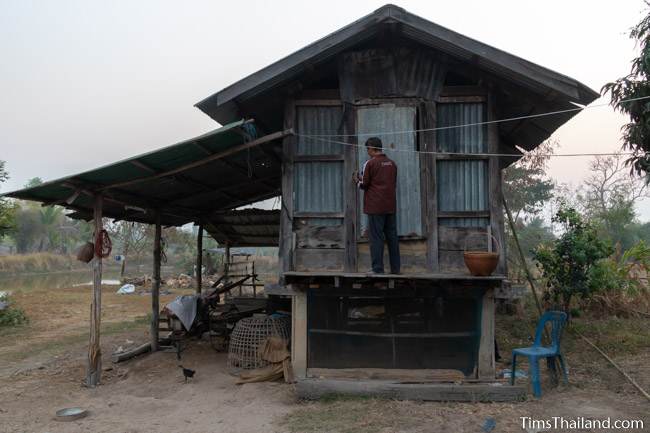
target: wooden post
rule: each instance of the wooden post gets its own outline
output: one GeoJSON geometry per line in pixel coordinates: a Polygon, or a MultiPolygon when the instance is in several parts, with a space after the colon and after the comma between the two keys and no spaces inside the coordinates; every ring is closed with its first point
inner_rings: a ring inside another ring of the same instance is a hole
{"type": "Polygon", "coordinates": [[[225,243],[224,260],[224,276],[228,276],[230,269],[229,270],[230,262],[230,246],[228,242],[225,243]]]}
{"type": "Polygon", "coordinates": [[[161,220],[160,213],[157,211],[155,219],[155,232],[153,252],[153,270],[151,295],[152,307],[152,317],[150,330],[151,342],[151,350],[153,352],[158,350],[159,335],[158,331],[159,327],[159,292],[161,277],[161,220]]]}
{"type": "MultiPolygon", "coordinates": [[[[355,146],[344,146],[343,152],[344,156],[344,187],[345,205],[344,209],[345,251],[344,270],[347,272],[357,272],[358,266],[357,227],[359,206],[358,201],[358,187],[356,183],[352,181],[352,173],[358,170],[357,155],[357,137],[349,136],[347,140],[355,146]]],[[[344,106],[344,134],[350,135],[355,133],[356,125],[356,110],[353,110],[351,106],[344,106]]]]}
{"type": "Polygon", "coordinates": [[[494,341],[495,336],[494,297],[494,289],[491,288],[486,290],[483,296],[482,302],[480,338],[478,358],[478,378],[492,380],[496,378],[495,364],[494,341]]]}
{"type": "MultiPolygon", "coordinates": [[[[296,139],[296,136],[288,136],[283,139],[282,165],[281,196],[281,207],[278,261],[280,283],[284,285],[284,273],[293,269],[293,175],[293,157],[296,139]]],[[[295,101],[291,99],[286,102],[284,113],[284,124],[285,128],[293,128],[294,124],[295,110],[295,101]]]]}
{"type": "Polygon", "coordinates": [[[292,325],[291,358],[293,370],[296,377],[301,379],[306,378],[307,366],[307,295],[303,290],[295,294],[292,298],[292,325]]]}
{"type": "MultiPolygon", "coordinates": [[[[504,228],[502,182],[502,172],[500,166],[499,157],[494,156],[490,156],[488,164],[489,180],[489,196],[491,233],[498,242],[499,256],[499,263],[497,269],[497,273],[503,275],[507,275],[506,249],[504,228]]],[[[488,153],[494,154],[498,154],[500,149],[499,127],[497,123],[491,123],[487,126],[488,142],[488,153]]],[[[487,110],[487,120],[492,121],[498,119],[494,88],[490,88],[488,93],[487,110]]]]}
{"type": "MultiPolygon", "coordinates": [[[[101,292],[102,270],[102,258],[97,253],[97,247],[94,254],[93,273],[93,287],[90,317],[90,333],[86,384],[90,387],[95,387],[100,383],[102,367],[101,362],[100,333],[101,317],[101,292]]],[[[94,196],[94,220],[95,242],[97,242],[98,236],[103,227],[102,222],[103,199],[101,195],[94,196]]]]}
{"type": "Polygon", "coordinates": [[[199,224],[198,228],[197,247],[196,275],[196,293],[200,295],[202,288],[202,268],[203,262],[202,264],[203,241],[203,225],[199,224]]]}
{"type": "MultiPolygon", "coordinates": [[[[434,273],[440,271],[439,260],[439,226],[437,196],[437,161],[436,154],[431,154],[421,155],[421,163],[424,168],[423,176],[424,184],[422,187],[425,192],[426,204],[422,211],[425,218],[424,228],[427,235],[427,267],[428,271],[434,273]]],[[[432,102],[422,103],[420,108],[421,118],[421,124],[424,128],[429,129],[436,128],[437,124],[437,119],[436,104],[432,102]]],[[[425,151],[432,152],[437,152],[437,139],[436,132],[430,130],[420,132],[421,141],[425,151]]]]}

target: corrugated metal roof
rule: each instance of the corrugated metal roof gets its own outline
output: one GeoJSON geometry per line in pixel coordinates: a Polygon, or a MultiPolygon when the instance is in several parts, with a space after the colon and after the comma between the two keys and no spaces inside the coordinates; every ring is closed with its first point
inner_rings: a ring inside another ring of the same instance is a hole
{"type": "Polygon", "coordinates": [[[281,138],[285,133],[273,134],[257,141],[251,139],[255,132],[251,121],[238,121],[191,139],[151,152],[78,174],[47,182],[42,185],[4,194],[9,197],[42,202],[46,204],[58,204],[74,211],[73,217],[87,219],[92,218],[93,194],[100,193],[104,196],[104,217],[150,223],[155,222],[155,212],[160,210],[162,224],[176,226],[199,221],[210,216],[213,212],[237,207],[280,195],[281,159],[273,141],[264,141],[270,138],[281,138]],[[261,140],[264,144],[254,145],[261,140]]]}
{"type": "MultiPolygon", "coordinates": [[[[502,118],[573,108],[571,101],[587,105],[600,95],[576,80],[443,27],[406,11],[394,5],[385,5],[379,9],[217,92],[195,104],[199,109],[221,123],[229,122],[238,117],[250,116],[277,128],[281,123],[284,97],[290,93],[292,83],[309,81],[316,71],[327,71],[336,76],[338,55],[368,44],[373,40],[379,41],[376,45],[381,46],[388,39],[393,43],[399,38],[414,44],[436,50],[456,63],[467,65],[474,70],[482,70],[498,88],[505,89],[499,103],[502,118]],[[376,36],[389,31],[390,37],[381,42],[376,36]]],[[[538,145],[578,112],[572,112],[499,125],[503,143],[513,149],[517,145],[529,150],[538,145]]]]}
{"type": "Polygon", "coordinates": [[[277,246],[279,238],[280,214],[280,210],[268,210],[254,208],[250,209],[245,209],[215,213],[205,222],[204,227],[209,234],[222,245],[227,243],[231,246],[241,247],[252,246],[277,246]]]}

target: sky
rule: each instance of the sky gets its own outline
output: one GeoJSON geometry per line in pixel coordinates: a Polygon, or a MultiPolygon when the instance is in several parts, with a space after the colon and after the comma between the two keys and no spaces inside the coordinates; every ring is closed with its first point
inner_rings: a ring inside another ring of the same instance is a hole
{"type": "MultiPolygon", "coordinates": [[[[34,176],[49,180],[79,172],[178,142],[220,126],[193,106],[196,102],[384,5],[382,1],[355,0],[318,2],[296,1],[136,1],[0,0],[0,160],[5,160],[11,179],[0,187],[2,192],[18,189],[34,176]]],[[[426,19],[576,79],[598,91],[606,83],[627,74],[637,49],[628,36],[629,29],[642,18],[643,0],[600,1],[566,0],[527,1],[523,0],[453,0],[399,1],[398,5],[426,19]]],[[[606,152],[620,150],[620,128],[626,118],[607,107],[584,110],[552,135],[561,143],[557,153],[606,152]]],[[[589,158],[552,158],[548,174],[558,182],[578,185],[587,173],[589,158]]],[[[650,199],[638,205],[640,220],[650,221],[650,199]]],[[[593,104],[608,102],[603,97],[593,104]]]]}

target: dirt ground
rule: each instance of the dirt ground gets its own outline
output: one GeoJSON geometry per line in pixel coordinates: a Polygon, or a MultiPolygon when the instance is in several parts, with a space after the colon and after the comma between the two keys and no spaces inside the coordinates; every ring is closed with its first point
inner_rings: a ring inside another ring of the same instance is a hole
{"type": "MultiPolygon", "coordinates": [[[[17,291],[12,294],[12,300],[24,309],[30,321],[29,325],[15,330],[0,330],[0,373],[12,372],[19,368],[29,367],[29,363],[44,360],[63,345],[85,341],[88,337],[90,318],[91,286],[84,285],[52,289],[43,287],[17,291]]],[[[147,322],[147,315],[151,308],[151,297],[146,293],[127,295],[115,294],[119,286],[109,285],[102,287],[102,334],[108,334],[124,331],[147,322]]],[[[172,288],[163,286],[160,301],[161,306],[182,294],[192,293],[191,289],[172,288]]]]}
{"type": "MultiPolygon", "coordinates": [[[[151,300],[147,295],[115,296],[113,286],[104,289],[102,351],[104,355],[102,385],[93,390],[83,387],[87,335],[89,288],[75,287],[42,292],[16,294],[16,298],[33,320],[23,329],[0,332],[0,432],[212,432],[369,432],[480,432],[487,418],[496,420],[495,432],[545,431],[521,428],[521,417],[548,418],[553,416],[625,419],[641,419],[650,431],[650,403],[586,345],[567,337],[566,345],[571,385],[555,387],[545,378],[543,399],[507,404],[436,403],[333,398],[318,402],[298,402],[292,386],[281,383],[235,385],[235,378],[226,372],[226,354],[215,352],[207,342],[192,340],[183,355],[182,365],[196,370],[196,377],[185,385],[175,354],[162,352],[143,356],[117,365],[110,363],[108,357],[117,347],[148,341],[146,316],[151,300]],[[89,410],[87,418],[66,423],[53,420],[56,409],[78,405],[89,410]],[[33,302],[37,297],[44,302],[33,302]]],[[[650,345],[635,344],[636,349],[614,354],[616,359],[645,389],[650,389],[650,345]]],[[[526,342],[512,329],[518,324],[516,317],[497,320],[502,356],[509,358],[509,348],[526,342]]],[[[650,322],[646,319],[635,319],[597,328],[598,335],[636,325],[635,337],[646,343],[650,322]]],[[[182,291],[173,291],[161,303],[178,295],[182,291]]]]}
{"type": "MultiPolygon", "coordinates": [[[[540,400],[531,399],[521,403],[493,404],[411,402],[335,398],[322,402],[298,402],[292,386],[283,383],[235,384],[235,378],[226,372],[226,354],[214,352],[208,342],[192,341],[183,355],[182,364],[196,370],[196,377],[185,384],[174,353],[154,353],[115,366],[105,359],[102,385],[95,389],[88,389],[80,385],[84,375],[84,345],[79,344],[37,366],[2,378],[0,382],[0,432],[122,432],[126,433],[165,432],[306,432],[479,432],[486,419],[492,417],[496,422],[495,432],[522,432],[520,417],[549,418],[553,416],[628,419],[641,419],[650,424],[648,401],[644,401],[628,386],[622,383],[622,390],[618,393],[601,386],[582,383],[565,387],[552,388],[548,380],[544,385],[544,397],[540,400]],[[79,406],[91,411],[86,418],[71,422],[58,422],[53,419],[56,409],[79,406]]],[[[139,332],[128,332],[104,338],[103,345],[105,353],[129,340],[138,339],[139,332]]],[[[638,369],[633,373],[649,382],[647,361],[650,351],[638,356],[638,369]]],[[[572,381],[581,381],[585,377],[572,375],[572,381]]]]}

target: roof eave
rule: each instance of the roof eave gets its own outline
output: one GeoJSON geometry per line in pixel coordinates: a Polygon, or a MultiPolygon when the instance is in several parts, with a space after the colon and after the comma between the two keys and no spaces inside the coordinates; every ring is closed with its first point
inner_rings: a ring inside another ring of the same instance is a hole
{"type": "Polygon", "coordinates": [[[597,92],[574,79],[458,33],[422,18],[394,5],[387,5],[252,74],[200,101],[194,106],[219,121],[232,117],[231,109],[236,109],[235,99],[245,95],[249,97],[275,86],[290,77],[299,74],[304,63],[311,64],[317,63],[334,55],[347,45],[351,45],[360,41],[359,35],[370,30],[381,22],[396,21],[402,24],[404,35],[432,47],[473,63],[479,67],[501,76],[505,76],[521,83],[542,94],[553,91],[582,104],[588,104],[599,96],[597,92]]]}

